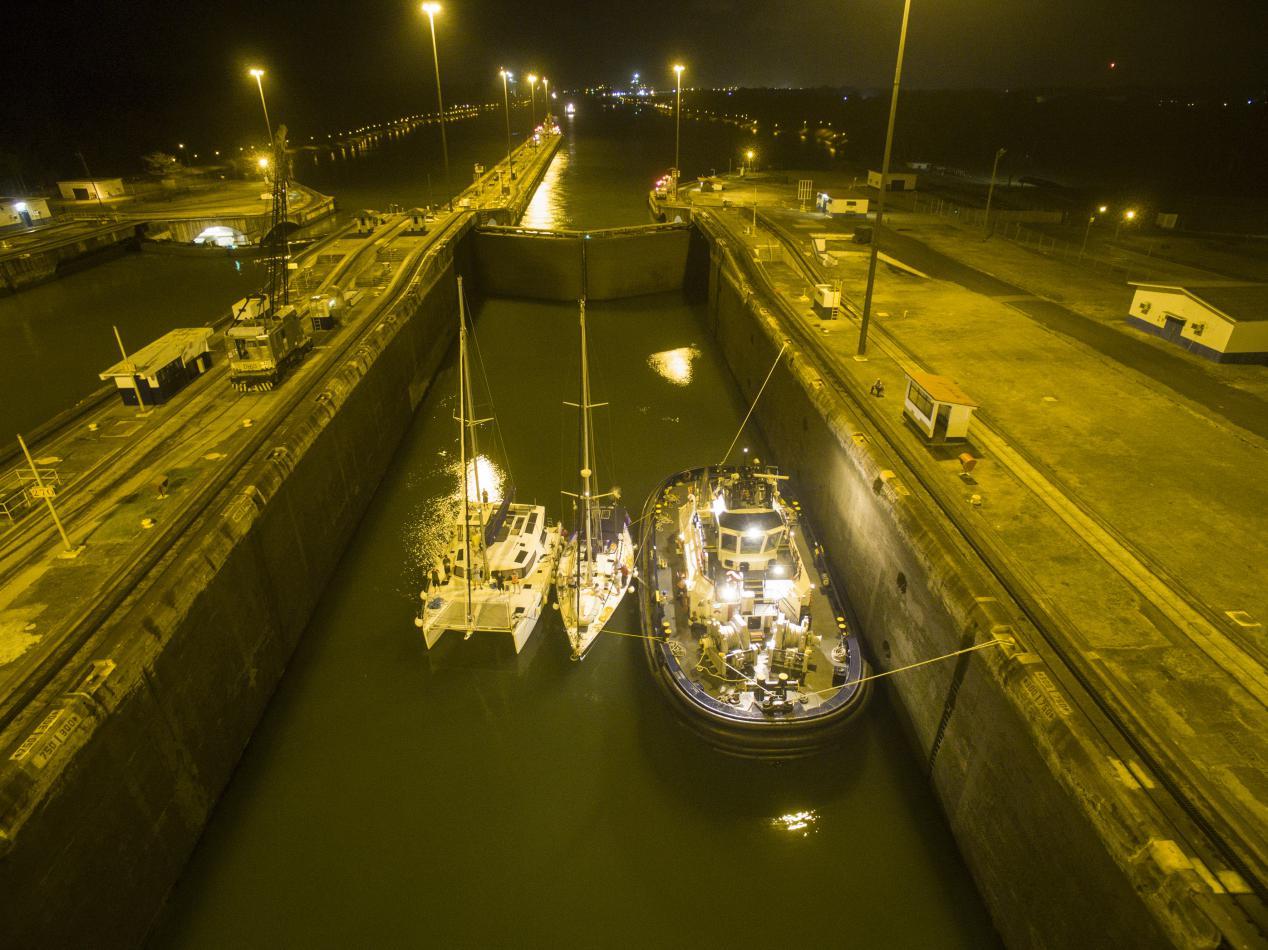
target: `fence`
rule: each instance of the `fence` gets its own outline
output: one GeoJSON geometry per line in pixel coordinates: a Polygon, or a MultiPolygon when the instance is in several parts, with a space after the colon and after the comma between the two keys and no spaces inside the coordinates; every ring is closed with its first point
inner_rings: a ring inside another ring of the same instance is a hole
{"type": "MultiPolygon", "coordinates": [[[[35,476],[29,468],[12,470],[0,478],[0,517],[6,517],[10,523],[15,522],[32,506],[36,499],[31,490],[35,485],[35,476]]],[[[46,486],[61,485],[61,480],[56,468],[41,468],[38,474],[46,486]]]]}
{"type": "MultiPolygon", "coordinates": [[[[1132,270],[1132,261],[1121,258],[1111,258],[1088,252],[1085,247],[1025,226],[1025,223],[1061,223],[1065,216],[1060,212],[1000,210],[991,212],[993,235],[1039,253],[1126,279],[1132,270]]],[[[941,199],[916,196],[911,211],[949,218],[967,227],[983,230],[987,227],[986,210],[963,206],[941,199]]]]}

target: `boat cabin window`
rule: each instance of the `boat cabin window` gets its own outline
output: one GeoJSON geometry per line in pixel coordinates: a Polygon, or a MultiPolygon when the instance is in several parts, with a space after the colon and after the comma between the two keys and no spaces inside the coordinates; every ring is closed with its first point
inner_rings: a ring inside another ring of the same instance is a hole
{"type": "Polygon", "coordinates": [[[529,535],[535,534],[537,530],[537,524],[540,512],[534,511],[529,519],[528,524],[524,532],[529,535]]]}
{"type": "Polygon", "coordinates": [[[722,543],[721,545],[724,550],[731,552],[738,552],[739,548],[739,535],[726,532],[723,532],[721,538],[722,543]]]}
{"type": "Polygon", "coordinates": [[[514,560],[516,564],[522,564],[528,555],[529,552],[526,550],[521,550],[516,556],[514,560]]]}
{"type": "Polygon", "coordinates": [[[465,578],[465,569],[460,566],[454,566],[452,573],[453,577],[460,579],[465,578]]]}

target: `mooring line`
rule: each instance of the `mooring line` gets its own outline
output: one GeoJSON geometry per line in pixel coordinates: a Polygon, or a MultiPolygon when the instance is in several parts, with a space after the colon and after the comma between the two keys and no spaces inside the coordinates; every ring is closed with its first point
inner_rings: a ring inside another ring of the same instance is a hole
{"type": "Polygon", "coordinates": [[[997,638],[969,647],[900,667],[867,676],[836,686],[808,693],[805,695],[816,695],[875,680],[935,663],[992,646],[1013,645],[1014,641],[1007,638],[997,638]]]}

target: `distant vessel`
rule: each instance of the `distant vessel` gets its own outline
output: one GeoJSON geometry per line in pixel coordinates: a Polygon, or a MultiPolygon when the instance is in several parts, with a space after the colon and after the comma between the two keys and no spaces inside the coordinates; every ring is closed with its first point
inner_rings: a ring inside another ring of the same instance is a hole
{"type": "Polygon", "coordinates": [[[648,499],[643,514],[642,609],[647,657],[654,675],[690,724],[725,751],[748,756],[790,757],[814,752],[835,736],[865,701],[864,660],[800,507],[781,488],[788,477],[756,460],[750,465],[721,465],[679,473],[666,480],[648,499]]]}
{"type": "Polygon", "coordinates": [[[475,427],[488,420],[473,419],[473,401],[462,280],[459,276],[459,400],[461,504],[446,551],[431,568],[421,594],[422,608],[415,620],[430,650],[447,630],[462,632],[467,639],[476,632],[509,633],[518,654],[535,629],[549,590],[560,539],[560,527],[548,525],[544,506],[513,503],[513,489],[508,487],[500,499],[489,500],[488,486],[480,486],[480,459],[475,427]]]}
{"type": "Polygon", "coordinates": [[[557,600],[569,642],[572,659],[581,660],[601,632],[627,591],[634,569],[634,548],[629,529],[629,519],[616,490],[596,495],[594,491],[593,426],[585,316],[585,302],[583,298],[580,303],[581,369],[580,434],[580,490],[576,494],[564,492],[574,500],[574,534],[565,541],[556,578],[557,600]]]}

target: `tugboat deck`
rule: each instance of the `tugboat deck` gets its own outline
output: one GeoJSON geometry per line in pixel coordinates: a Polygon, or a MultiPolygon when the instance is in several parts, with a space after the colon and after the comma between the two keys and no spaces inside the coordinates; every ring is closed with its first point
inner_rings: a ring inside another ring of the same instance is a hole
{"type": "MultiPolygon", "coordinates": [[[[846,630],[845,615],[840,610],[830,589],[830,579],[813,568],[817,560],[803,531],[795,531],[792,536],[803,564],[815,575],[821,596],[816,596],[811,603],[811,625],[823,638],[816,647],[804,679],[804,689],[788,689],[788,700],[773,700],[774,708],[788,708],[800,700],[807,713],[812,711],[834,695],[834,673],[838,667],[830,654],[838,641],[837,633],[846,630]]],[[[761,719],[769,714],[763,710],[761,698],[745,683],[730,685],[698,669],[701,661],[701,638],[693,631],[682,600],[675,597],[663,602],[665,619],[670,623],[669,638],[683,647],[679,661],[690,678],[715,697],[731,705],[735,713],[761,719]]],[[[662,553],[674,550],[676,525],[670,520],[656,525],[656,545],[659,553],[656,566],[656,588],[661,591],[675,591],[675,570],[672,558],[662,553]]],[[[771,670],[768,656],[762,655],[755,666],[756,679],[774,690],[778,686],[777,670],[771,670]]],[[[730,675],[739,681],[743,674],[729,668],[730,675]]],[[[798,526],[800,518],[788,521],[790,526],[798,526]]]]}
{"type": "Polygon", "coordinates": [[[649,498],[643,510],[644,544],[639,566],[646,583],[640,586],[646,653],[653,676],[691,727],[721,751],[745,757],[793,758],[825,749],[864,705],[870,692],[861,647],[811,529],[778,469],[753,465],[702,468],[669,477],[649,498]]]}

